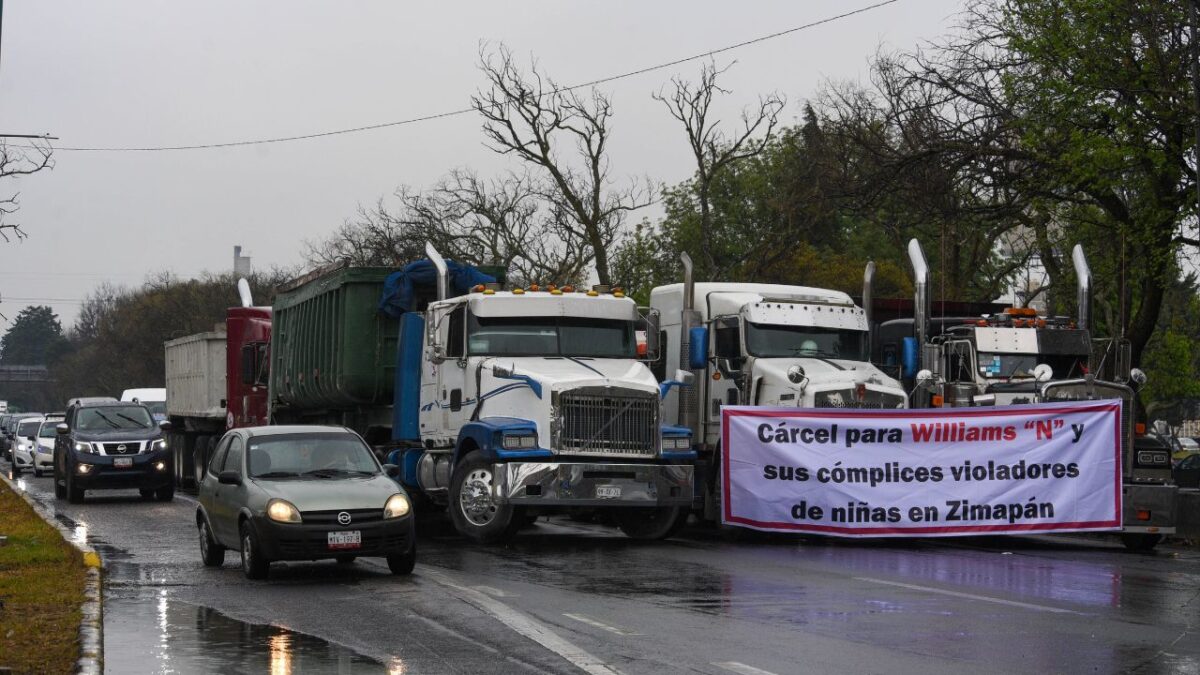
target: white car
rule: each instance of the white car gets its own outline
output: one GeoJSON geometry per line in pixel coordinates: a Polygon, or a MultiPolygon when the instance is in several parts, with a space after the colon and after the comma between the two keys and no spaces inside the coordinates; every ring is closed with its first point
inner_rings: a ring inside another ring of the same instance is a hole
{"type": "Polygon", "coordinates": [[[22,418],[16,427],[16,433],[12,442],[12,472],[14,476],[19,474],[28,469],[33,469],[34,448],[36,441],[31,439],[37,436],[41,425],[45,420],[45,416],[22,418]]]}
{"type": "Polygon", "coordinates": [[[39,477],[53,473],[54,461],[53,454],[57,433],[56,426],[63,421],[62,417],[48,416],[41,424],[37,433],[33,456],[32,468],[35,476],[39,477]]]}

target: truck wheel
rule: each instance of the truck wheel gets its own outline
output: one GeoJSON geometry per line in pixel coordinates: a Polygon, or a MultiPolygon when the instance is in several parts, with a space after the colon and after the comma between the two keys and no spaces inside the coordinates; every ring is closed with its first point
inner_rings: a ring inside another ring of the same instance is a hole
{"type": "Polygon", "coordinates": [[[257,536],[252,527],[249,523],[242,523],[240,530],[242,567],[244,574],[248,579],[256,580],[268,578],[270,561],[263,557],[257,536]]]}
{"type": "Polygon", "coordinates": [[[459,533],[479,543],[490,544],[509,540],[525,522],[517,507],[510,504],[498,504],[490,497],[493,481],[492,464],[479,451],[469,453],[455,468],[450,487],[450,511],[452,520],[459,533]]]}
{"type": "Polygon", "coordinates": [[[613,510],[619,527],[628,537],[638,540],[662,540],[676,533],[686,524],[689,511],[686,507],[675,506],[673,507],[619,508],[613,510]]]}
{"type": "Polygon", "coordinates": [[[207,461],[209,450],[209,446],[211,437],[206,435],[201,435],[196,437],[192,463],[193,469],[193,479],[197,487],[202,483],[207,461]]]}
{"type": "Polygon", "coordinates": [[[178,487],[185,489],[198,488],[198,484],[194,482],[194,477],[188,469],[194,465],[193,457],[194,453],[193,448],[188,447],[186,434],[177,433],[175,436],[175,441],[178,452],[178,465],[179,480],[178,487]]]}
{"type": "Polygon", "coordinates": [[[198,527],[199,533],[200,547],[203,564],[208,567],[218,567],[223,564],[226,550],[225,547],[216,542],[209,529],[207,522],[202,517],[198,527]]]}
{"type": "Polygon", "coordinates": [[[1121,539],[1123,544],[1127,550],[1137,552],[1148,552],[1153,550],[1162,539],[1162,534],[1138,533],[1121,534],[1121,539]]]}

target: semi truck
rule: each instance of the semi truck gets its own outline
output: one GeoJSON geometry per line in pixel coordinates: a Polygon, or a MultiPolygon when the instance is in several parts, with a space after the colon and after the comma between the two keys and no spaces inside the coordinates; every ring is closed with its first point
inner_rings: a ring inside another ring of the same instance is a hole
{"type": "Polygon", "coordinates": [[[605,510],[628,536],[639,539],[665,538],[684,523],[692,501],[694,458],[689,430],[662,424],[660,386],[646,363],[656,350],[640,358],[636,333],[642,318],[635,303],[618,290],[539,287],[503,289],[471,268],[446,261],[429,245],[428,258],[401,269],[344,266],[318,271],[280,289],[271,308],[231,308],[225,331],[191,336],[167,343],[169,372],[175,348],[200,397],[193,405],[172,407],[172,376],[168,375],[168,409],[182,414],[185,441],[180,451],[199,469],[220,430],[255,424],[335,424],[357,431],[392,465],[397,478],[424,504],[447,508],[457,530],[474,541],[487,543],[507,540],[532,517],[574,507],[605,510]],[[232,325],[235,318],[248,318],[254,332],[232,325]],[[223,363],[224,388],[216,380],[223,363]],[[192,343],[190,361],[183,351],[192,343]]]}
{"type": "MultiPolygon", "coordinates": [[[[721,407],[725,405],[781,406],[803,408],[906,408],[908,395],[900,383],[871,364],[870,310],[858,307],[847,293],[819,288],[774,284],[694,281],[691,258],[684,252],[680,258],[684,273],[683,282],[651,289],[650,307],[661,315],[660,341],[663,346],[658,376],[666,381],[666,364],[675,364],[691,374],[692,385],[669,392],[664,402],[665,417],[679,427],[692,430],[697,452],[700,489],[695,506],[708,521],[718,518],[721,407]]],[[[871,308],[874,264],[869,262],[864,273],[864,307],[871,308]]]]}
{"type": "Polygon", "coordinates": [[[1145,381],[1145,374],[1130,364],[1128,343],[1092,338],[1092,275],[1082,247],[1076,244],[1071,255],[1077,279],[1077,317],[1043,317],[1031,308],[1011,307],[1002,312],[985,316],[937,317],[930,316],[930,269],[918,239],[909,241],[908,253],[914,277],[914,317],[884,322],[877,328],[881,340],[901,342],[904,381],[910,386],[913,407],[966,407],[1106,399],[1122,400],[1123,543],[1132,550],[1150,550],[1167,534],[1175,533],[1177,487],[1172,483],[1170,453],[1136,449],[1134,439],[1139,425],[1135,422],[1136,391],[1145,381]]]}

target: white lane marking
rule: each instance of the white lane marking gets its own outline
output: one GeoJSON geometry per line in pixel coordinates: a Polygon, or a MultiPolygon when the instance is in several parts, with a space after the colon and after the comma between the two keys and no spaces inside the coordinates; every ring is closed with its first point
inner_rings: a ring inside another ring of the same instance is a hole
{"type": "Polygon", "coordinates": [[[777,675],[774,673],[738,662],[731,661],[729,662],[713,662],[711,665],[742,675],[777,675]]]}
{"type": "Polygon", "coordinates": [[[998,598],[917,585],[865,577],[858,577],[854,580],[892,586],[967,599],[987,602],[1021,608],[1054,613],[1077,614],[1081,613],[1072,610],[1061,608],[1009,600],[998,598]]]}
{"type": "Polygon", "coordinates": [[[483,585],[475,585],[475,589],[497,598],[512,597],[516,597],[515,594],[511,594],[494,587],[483,585]]]}
{"type": "Polygon", "coordinates": [[[455,583],[451,578],[439,571],[420,564],[420,574],[452,590],[460,599],[485,611],[514,631],[538,643],[547,649],[556,653],[577,667],[591,675],[621,675],[618,670],[559,636],[542,623],[500,602],[477,590],[455,583]]]}
{"type": "Polygon", "coordinates": [[[627,636],[631,636],[642,635],[639,633],[629,631],[606,624],[581,614],[569,613],[563,613],[563,616],[588,625],[599,628],[618,635],[627,636]]]}

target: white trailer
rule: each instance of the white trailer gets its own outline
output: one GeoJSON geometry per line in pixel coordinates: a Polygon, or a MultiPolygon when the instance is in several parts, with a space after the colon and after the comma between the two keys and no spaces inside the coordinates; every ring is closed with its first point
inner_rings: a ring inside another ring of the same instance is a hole
{"type": "Polygon", "coordinates": [[[172,448],[177,485],[183,487],[195,480],[196,464],[193,459],[197,450],[206,458],[208,448],[227,428],[226,383],[226,333],[213,331],[195,334],[165,342],[166,415],[173,427],[168,441],[172,448]]]}

